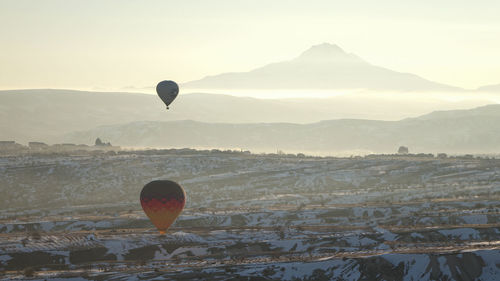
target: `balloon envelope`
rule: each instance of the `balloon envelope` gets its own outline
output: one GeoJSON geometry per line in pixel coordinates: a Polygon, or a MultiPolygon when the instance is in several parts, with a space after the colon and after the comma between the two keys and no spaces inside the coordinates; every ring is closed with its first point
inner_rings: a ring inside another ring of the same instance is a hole
{"type": "Polygon", "coordinates": [[[140,202],[145,213],[160,232],[160,234],[164,234],[168,228],[172,225],[181,212],[185,205],[186,198],[184,190],[178,183],[167,180],[156,180],[145,185],[142,190],[140,196],[140,202]]]}
{"type": "Polygon", "coordinates": [[[168,108],[168,107],[173,101],[177,96],[179,92],[179,88],[177,84],[173,81],[167,80],[163,81],[161,81],[156,87],[156,91],[158,95],[168,108]]]}

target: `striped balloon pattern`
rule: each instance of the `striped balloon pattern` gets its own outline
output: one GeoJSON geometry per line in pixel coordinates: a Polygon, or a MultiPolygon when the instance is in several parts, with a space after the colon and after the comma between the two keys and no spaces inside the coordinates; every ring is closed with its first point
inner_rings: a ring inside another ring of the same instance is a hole
{"type": "Polygon", "coordinates": [[[182,211],[186,202],[186,196],[184,190],[178,183],[167,180],[156,180],[145,185],[140,194],[140,202],[145,213],[160,232],[160,234],[165,234],[167,229],[171,226],[182,211]]]}

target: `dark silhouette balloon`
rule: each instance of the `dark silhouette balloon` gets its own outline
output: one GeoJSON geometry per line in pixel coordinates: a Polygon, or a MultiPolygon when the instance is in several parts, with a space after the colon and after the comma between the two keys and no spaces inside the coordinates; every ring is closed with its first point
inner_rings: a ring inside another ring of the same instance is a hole
{"type": "Polygon", "coordinates": [[[167,80],[163,81],[161,81],[156,87],[156,91],[158,95],[165,104],[167,107],[169,110],[169,106],[174,100],[177,96],[179,92],[179,88],[177,84],[173,81],[167,80]]]}
{"type": "Polygon", "coordinates": [[[167,180],[156,180],[145,185],[142,190],[140,196],[140,202],[145,213],[160,232],[160,234],[165,234],[166,230],[172,225],[183,209],[185,205],[186,199],[185,193],[182,187],[178,183],[167,180]]]}

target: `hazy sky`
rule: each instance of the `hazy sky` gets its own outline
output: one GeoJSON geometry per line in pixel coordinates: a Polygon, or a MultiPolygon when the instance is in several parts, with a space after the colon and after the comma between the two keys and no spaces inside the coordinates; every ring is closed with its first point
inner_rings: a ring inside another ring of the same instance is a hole
{"type": "Polygon", "coordinates": [[[141,87],[150,86],[163,79],[172,79],[182,83],[208,75],[231,71],[246,71],[271,62],[292,59],[312,45],[327,42],[338,44],[345,50],[356,54],[371,63],[395,70],[414,73],[431,80],[467,88],[500,83],[500,0],[431,0],[409,1],[398,0],[334,1],[298,1],[238,0],[202,1],[186,0],[180,1],[78,0],[0,0],[0,89],[25,88],[57,88],[118,90],[130,86],[141,87]]]}

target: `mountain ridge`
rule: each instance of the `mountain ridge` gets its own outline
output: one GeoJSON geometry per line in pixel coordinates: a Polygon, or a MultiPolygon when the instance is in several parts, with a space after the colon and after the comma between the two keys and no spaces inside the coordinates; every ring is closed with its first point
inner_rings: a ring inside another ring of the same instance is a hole
{"type": "Polygon", "coordinates": [[[401,91],[405,92],[432,91],[465,91],[464,89],[431,81],[410,73],[398,72],[370,64],[355,55],[346,52],[338,46],[333,44],[324,43],[313,46],[294,59],[286,61],[272,63],[246,72],[231,72],[208,76],[201,79],[187,82],[181,85],[186,88],[215,89],[360,89],[382,91],[401,91]]]}

